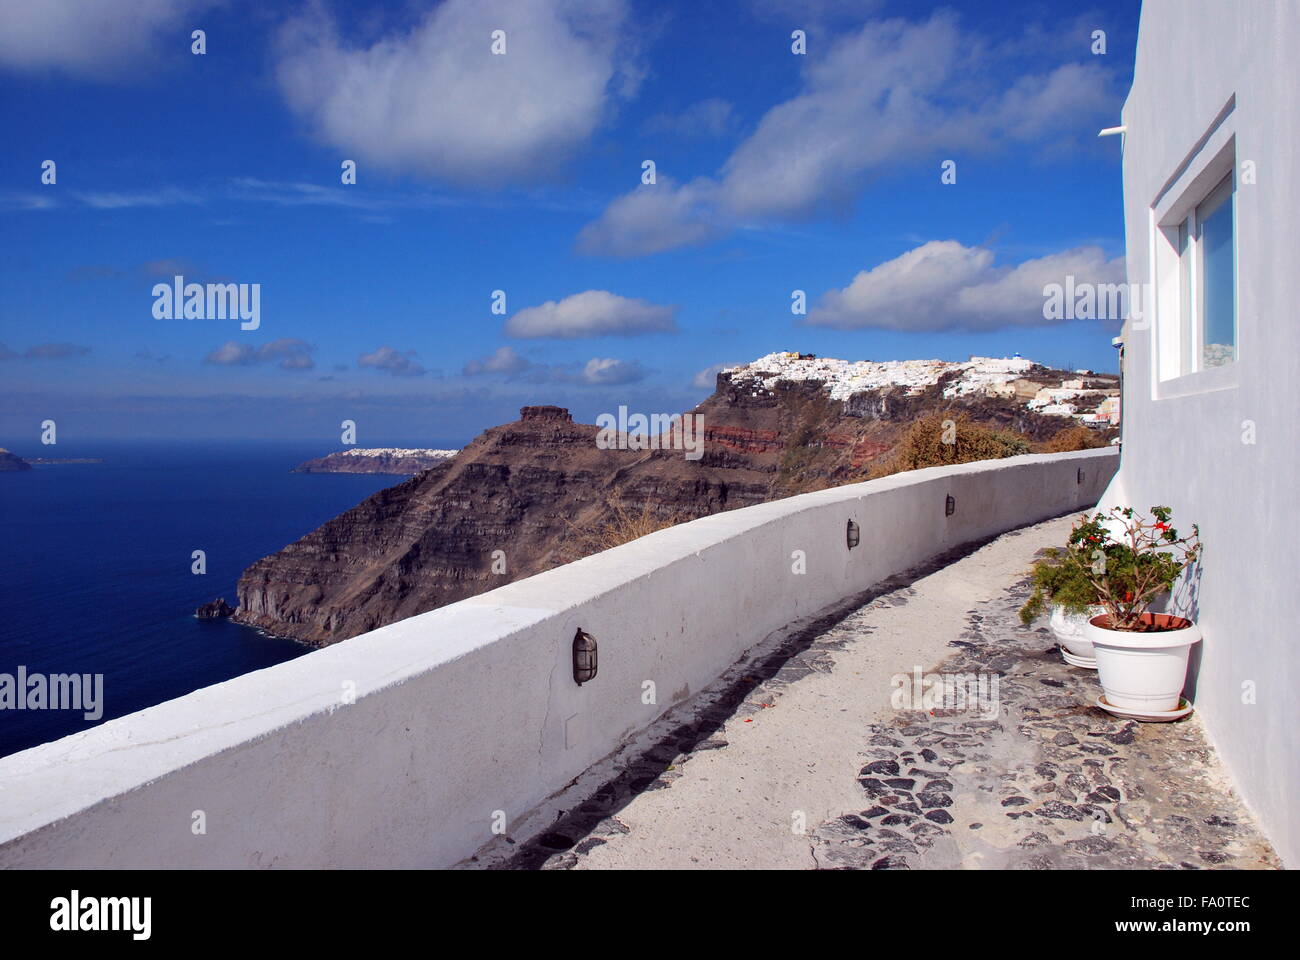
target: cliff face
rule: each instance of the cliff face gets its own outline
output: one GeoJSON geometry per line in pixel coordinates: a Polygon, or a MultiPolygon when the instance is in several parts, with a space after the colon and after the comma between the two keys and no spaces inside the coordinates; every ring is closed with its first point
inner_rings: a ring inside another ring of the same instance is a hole
{"type": "Polygon", "coordinates": [[[866,386],[839,398],[817,379],[757,379],[752,368],[720,372],[715,393],[691,412],[703,416],[702,457],[688,460],[682,450],[600,449],[597,426],[574,423],[567,411],[557,407],[524,407],[519,420],[487,430],[455,457],[371,497],[296,542],[252,565],[239,580],[237,621],[314,644],[329,644],[534,574],[664,525],[814,489],[863,479],[915,417],[956,404],[976,419],[1005,428],[1020,421],[1050,434],[1061,427],[1009,400],[951,396],[951,380],[937,374],[929,384],[866,386]]]}
{"type": "Polygon", "coordinates": [[[634,506],[653,503],[653,513],[667,522],[760,502],[767,497],[767,475],[761,468],[744,465],[712,466],[686,461],[680,451],[599,450],[596,426],[575,424],[567,411],[554,407],[525,407],[517,421],[487,430],[452,460],[376,494],[295,543],[251,566],[239,580],[237,621],[319,645],[333,642],[513,581],[592,552],[581,536],[608,517],[611,502],[634,506]]]}

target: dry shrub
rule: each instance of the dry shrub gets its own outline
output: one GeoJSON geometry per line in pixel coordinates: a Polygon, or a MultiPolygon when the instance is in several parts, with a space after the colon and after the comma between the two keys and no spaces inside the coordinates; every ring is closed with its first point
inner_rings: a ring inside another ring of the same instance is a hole
{"type": "Polygon", "coordinates": [[[584,556],[600,552],[696,517],[677,511],[667,514],[654,510],[652,503],[648,500],[641,505],[640,510],[630,509],[622,501],[612,500],[607,503],[608,511],[596,525],[581,527],[566,519],[573,546],[584,556]]]}
{"type": "Polygon", "coordinates": [[[1058,453],[1099,448],[1107,445],[1107,441],[1095,430],[1081,425],[1077,425],[1062,430],[1052,436],[1046,443],[1044,447],[1045,452],[1052,453],[1058,453]]]}
{"type": "Polygon", "coordinates": [[[887,459],[872,470],[870,476],[874,478],[921,468],[1009,457],[1031,452],[1026,438],[1014,432],[996,430],[972,421],[965,415],[942,411],[919,419],[910,426],[887,459]],[[952,442],[944,443],[946,433],[952,442]],[[951,420],[951,428],[944,428],[951,420]]]}

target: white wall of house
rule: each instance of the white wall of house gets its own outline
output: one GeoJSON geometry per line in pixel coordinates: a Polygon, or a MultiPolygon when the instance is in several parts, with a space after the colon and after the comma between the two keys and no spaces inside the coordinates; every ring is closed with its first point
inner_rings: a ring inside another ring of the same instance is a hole
{"type": "Polygon", "coordinates": [[[1146,0],[1141,17],[1134,84],[1124,109],[1123,172],[1128,279],[1154,290],[1141,317],[1130,316],[1125,326],[1123,449],[1120,471],[1102,503],[1171,506],[1180,531],[1197,521],[1207,546],[1198,589],[1181,591],[1174,605],[1199,619],[1205,634],[1190,671],[1189,690],[1213,740],[1246,800],[1290,867],[1300,865],[1300,750],[1296,744],[1300,707],[1300,583],[1295,552],[1300,465],[1300,82],[1300,3],[1215,0],[1146,0]],[[1183,311],[1192,300],[1179,281],[1177,252],[1163,226],[1179,221],[1227,172],[1235,172],[1235,238],[1238,358],[1233,363],[1185,372],[1182,359],[1183,311]]]}
{"type": "Polygon", "coordinates": [[[661,531],[611,550],[0,760],[0,868],[201,867],[437,867],[450,865],[488,842],[498,815],[508,826],[672,707],[698,692],[772,632],[955,546],[1094,504],[1115,471],[1114,450],[1020,457],[917,471],[719,514],[661,531]],[[573,680],[571,643],[579,627],[599,640],[599,673],[581,687],[573,680]],[[845,532],[850,518],[861,526],[861,543],[850,551],[845,532]],[[643,698],[647,679],[656,685],[654,703],[643,698]],[[205,831],[193,830],[201,811],[205,831]]]}

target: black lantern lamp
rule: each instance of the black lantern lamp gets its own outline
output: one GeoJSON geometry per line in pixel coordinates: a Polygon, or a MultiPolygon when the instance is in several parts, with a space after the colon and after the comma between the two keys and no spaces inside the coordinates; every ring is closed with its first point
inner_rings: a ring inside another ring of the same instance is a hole
{"type": "Polygon", "coordinates": [[[1085,474],[1084,470],[1080,467],[1077,472],[1077,483],[1081,484],[1084,482],[1085,474]]]}
{"type": "Polygon", "coordinates": [[[598,667],[597,656],[597,642],[593,636],[578,628],[573,641],[572,650],[574,680],[580,685],[591,680],[596,676],[598,667]]]}
{"type": "Polygon", "coordinates": [[[860,530],[859,526],[854,520],[850,519],[847,524],[846,536],[847,546],[850,550],[859,545],[860,541],[860,530]]]}
{"type": "Polygon", "coordinates": [[[951,495],[947,495],[945,505],[945,516],[952,516],[955,512],[955,498],[951,495]]]}

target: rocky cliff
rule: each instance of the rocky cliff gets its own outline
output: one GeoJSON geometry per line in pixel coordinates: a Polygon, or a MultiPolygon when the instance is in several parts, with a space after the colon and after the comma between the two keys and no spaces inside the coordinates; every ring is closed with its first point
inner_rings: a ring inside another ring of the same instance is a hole
{"type": "Polygon", "coordinates": [[[593,552],[582,538],[608,515],[611,503],[653,504],[653,513],[667,522],[759,502],[767,497],[769,475],[761,467],[739,462],[722,466],[685,460],[680,451],[602,450],[596,445],[597,426],[574,423],[567,410],[545,407],[524,407],[519,420],[486,431],[453,459],[371,497],[295,543],[251,566],[239,580],[237,621],[319,645],[336,641],[504,584],[593,552]]]}
{"type": "MultiPolygon", "coordinates": [[[[942,409],[960,409],[973,419],[1042,440],[1061,428],[1060,419],[1028,412],[1022,402],[967,388],[987,372],[968,365],[927,362],[925,369],[824,371],[800,375],[774,356],[719,373],[715,393],[690,412],[702,418],[704,440],[698,460],[686,457],[682,449],[619,449],[642,445],[603,443],[598,426],[575,423],[566,410],[550,406],[523,407],[519,420],[487,430],[453,458],[373,496],[245,571],[238,584],[238,621],[317,645],[331,643],[543,571],[661,526],[801,492],[865,478],[915,418],[942,409]]],[[[993,374],[1008,382],[1034,365],[1015,360],[1016,367],[993,374]]]]}
{"type": "Polygon", "coordinates": [[[0,472],[14,472],[32,469],[31,465],[21,458],[4,448],[0,448],[0,472]]]}

